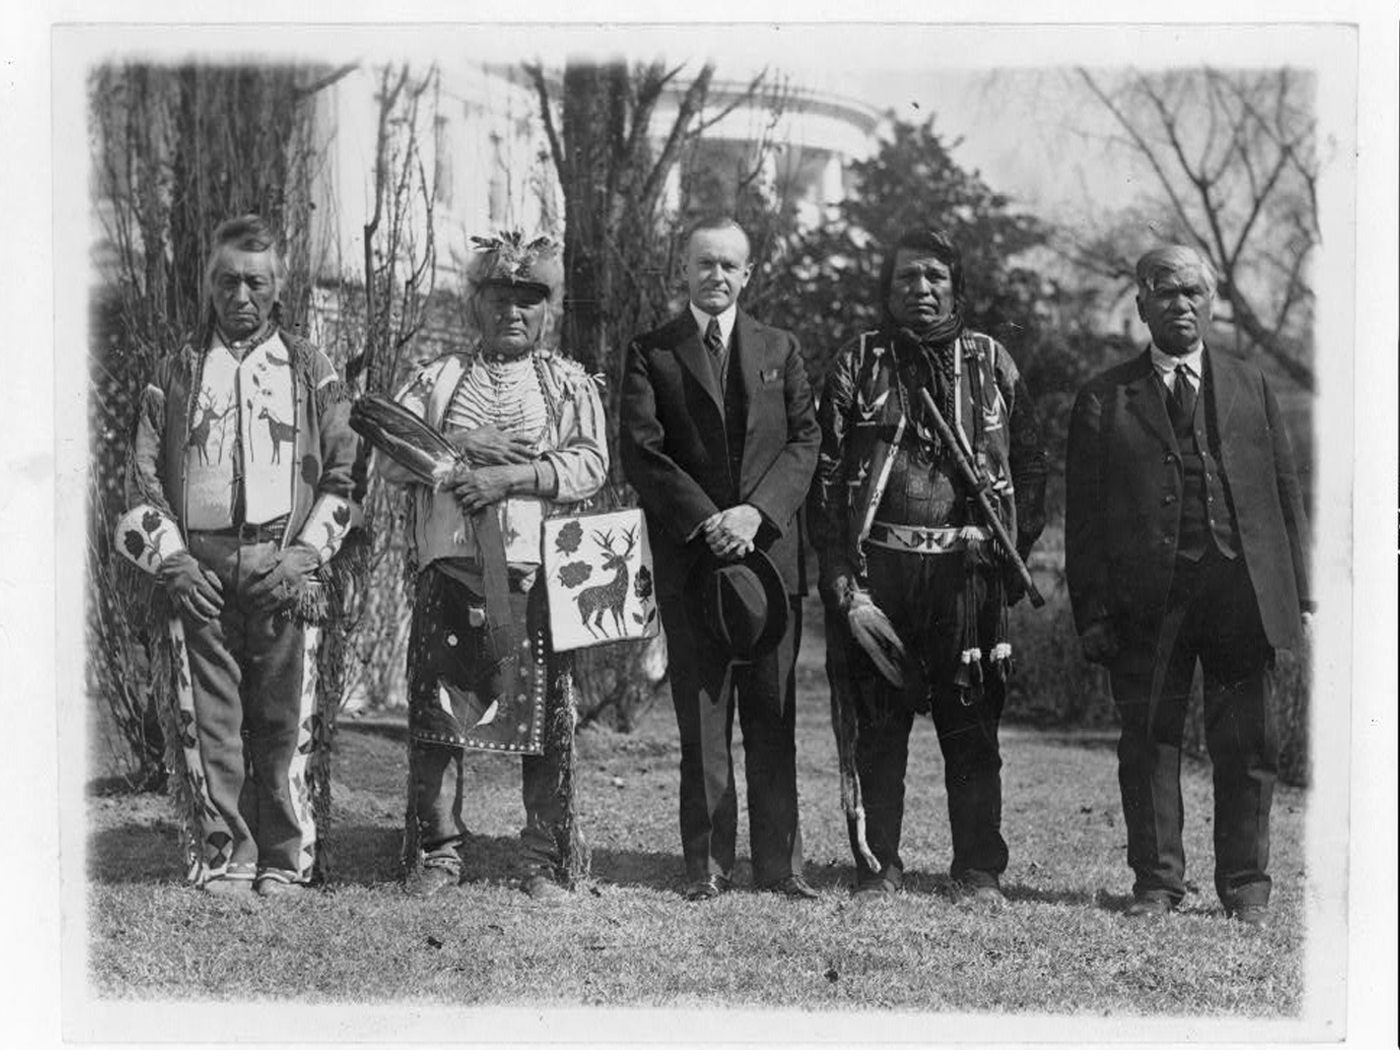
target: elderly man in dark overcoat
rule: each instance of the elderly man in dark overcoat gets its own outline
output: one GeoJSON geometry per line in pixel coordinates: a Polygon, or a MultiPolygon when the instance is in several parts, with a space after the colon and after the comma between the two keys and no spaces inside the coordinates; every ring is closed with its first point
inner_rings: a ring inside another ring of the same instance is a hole
{"type": "Polygon", "coordinates": [[[803,358],[793,334],[759,323],[736,305],[752,268],[748,235],[730,219],[693,229],[686,245],[686,271],[690,302],[679,315],[631,343],[622,393],[620,457],[647,517],[655,563],[658,597],[668,642],[671,688],[681,742],[680,822],[689,900],[711,899],[730,886],[735,861],[737,802],[730,743],[736,702],[744,743],[754,885],[800,899],[816,896],[803,879],[795,767],[795,660],[802,626],[798,596],[806,591],[799,514],[815,468],[819,437],[803,358]],[[778,568],[790,598],[785,630],[773,649],[749,662],[731,661],[709,644],[688,613],[687,579],[702,558],[732,562],[757,550],[778,568]]]}
{"type": "Polygon", "coordinates": [[[1290,444],[1271,382],[1257,366],[1205,344],[1217,285],[1210,263],[1190,247],[1170,246],[1145,253],[1136,266],[1138,312],[1153,337],[1144,352],[1092,379],[1079,393],[1072,411],[1067,460],[1066,568],[1076,625],[1087,659],[1107,665],[1120,720],[1119,778],[1128,838],[1128,862],[1136,875],[1129,917],[1162,917],[1185,896],[1180,760],[1183,729],[1196,664],[1203,668],[1205,741],[1213,764],[1215,887],[1228,915],[1251,925],[1267,924],[1271,884],[1268,869],[1270,809],[1278,762],[1278,718],[1271,689],[1275,649],[1298,646],[1309,604],[1307,522],[1290,444]]]}

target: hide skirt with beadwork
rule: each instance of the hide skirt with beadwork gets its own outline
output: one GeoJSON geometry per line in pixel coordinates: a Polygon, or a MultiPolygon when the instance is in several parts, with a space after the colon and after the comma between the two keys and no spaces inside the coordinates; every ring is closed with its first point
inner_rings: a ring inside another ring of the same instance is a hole
{"type": "Polygon", "coordinates": [[[429,565],[418,576],[410,634],[408,672],[410,738],[419,743],[512,753],[542,754],[547,690],[552,679],[544,587],[536,585],[527,593],[509,592],[512,624],[490,624],[486,618],[485,599],[464,584],[429,565]]]}

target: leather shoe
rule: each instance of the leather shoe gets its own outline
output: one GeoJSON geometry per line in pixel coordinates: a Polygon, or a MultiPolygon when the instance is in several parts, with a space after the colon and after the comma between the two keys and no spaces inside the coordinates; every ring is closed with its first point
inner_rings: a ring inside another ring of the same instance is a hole
{"type": "Polygon", "coordinates": [[[1242,904],[1228,911],[1228,918],[1257,929],[1264,929],[1269,925],[1270,919],[1268,905],[1262,904],[1242,904]]]}
{"type": "Polygon", "coordinates": [[[1174,910],[1174,904],[1167,898],[1154,896],[1138,897],[1123,913],[1126,918],[1137,920],[1142,919],[1153,919],[1165,917],[1174,910]]]}
{"type": "Polygon", "coordinates": [[[1005,902],[1005,898],[1000,888],[999,877],[993,873],[978,871],[968,871],[957,880],[960,898],[980,906],[997,906],[1005,902]]]}
{"type": "Polygon", "coordinates": [[[819,899],[819,895],[805,880],[801,875],[792,874],[774,883],[769,884],[763,887],[764,891],[778,893],[795,900],[814,900],[819,899]]]}
{"type": "Polygon", "coordinates": [[[275,875],[264,874],[258,877],[254,885],[254,889],[257,895],[263,898],[299,896],[305,890],[305,884],[290,879],[279,874],[275,875]]]}
{"type": "Polygon", "coordinates": [[[713,899],[719,896],[730,888],[730,879],[724,876],[712,874],[703,878],[688,882],[683,892],[685,899],[692,902],[713,899]]]}

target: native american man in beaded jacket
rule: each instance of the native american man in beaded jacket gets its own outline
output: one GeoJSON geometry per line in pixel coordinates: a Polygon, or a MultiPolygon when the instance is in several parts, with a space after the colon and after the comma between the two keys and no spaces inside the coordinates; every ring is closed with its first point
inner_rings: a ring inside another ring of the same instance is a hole
{"type": "Polygon", "coordinates": [[[317,841],[308,766],[321,743],[315,701],[317,627],[327,608],[326,568],[352,524],[353,469],[359,441],[350,429],[344,389],[326,355],[279,325],[285,271],[273,232],[262,219],[250,215],[228,221],[216,229],[204,279],[211,320],[199,339],[159,363],[141,397],[127,471],[128,512],[118,527],[117,547],[169,601],[154,604],[168,617],[180,724],[174,725],[186,775],[175,788],[196,816],[191,874],[209,893],[274,895],[302,888],[312,873],[317,841]]]}

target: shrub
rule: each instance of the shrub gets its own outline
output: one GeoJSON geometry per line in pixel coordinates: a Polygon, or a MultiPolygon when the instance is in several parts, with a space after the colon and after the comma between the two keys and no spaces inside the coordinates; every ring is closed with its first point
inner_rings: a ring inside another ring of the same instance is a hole
{"type": "Polygon", "coordinates": [[[1013,648],[1014,672],[1009,684],[1005,716],[1008,721],[1043,726],[1098,728],[1117,724],[1106,671],[1083,659],[1073,621],[1060,558],[1033,557],[1031,566],[1037,585],[1047,600],[1044,607],[1036,610],[1025,599],[1010,610],[1009,632],[1013,648]]]}

